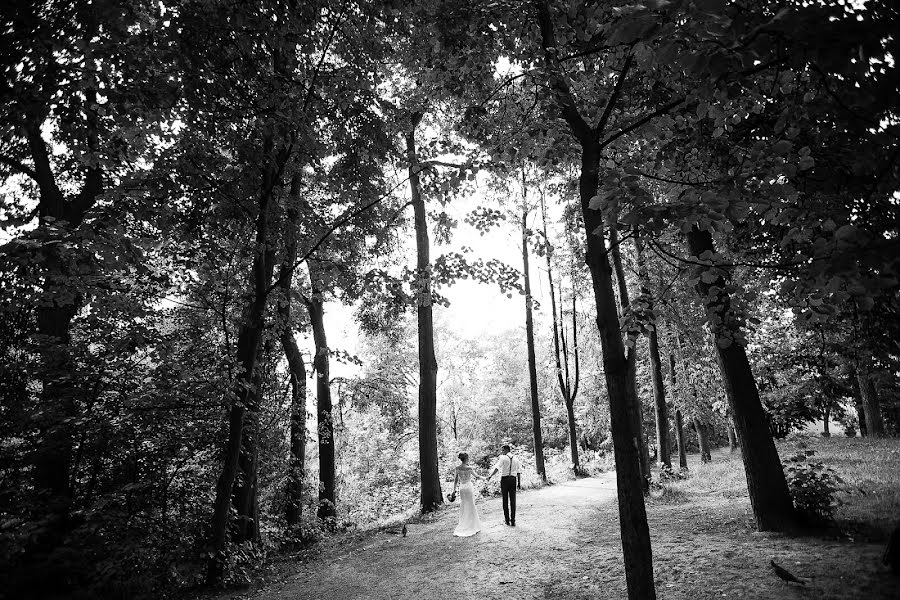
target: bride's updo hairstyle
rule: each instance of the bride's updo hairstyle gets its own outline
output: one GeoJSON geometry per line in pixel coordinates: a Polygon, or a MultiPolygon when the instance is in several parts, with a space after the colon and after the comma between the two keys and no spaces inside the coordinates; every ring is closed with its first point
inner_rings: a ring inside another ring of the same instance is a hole
{"type": "Polygon", "coordinates": [[[458,454],[458,457],[463,463],[467,462],[468,456],[468,454],[464,452],[462,452],[458,454]]]}

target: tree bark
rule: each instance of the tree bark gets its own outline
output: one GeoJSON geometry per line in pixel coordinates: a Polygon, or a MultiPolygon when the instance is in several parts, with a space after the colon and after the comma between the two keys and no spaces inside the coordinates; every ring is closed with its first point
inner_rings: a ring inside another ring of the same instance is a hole
{"type": "MultiPolygon", "coordinates": [[[[630,411],[628,365],[624,343],[620,332],[610,264],[605,244],[605,226],[602,213],[589,207],[598,190],[601,149],[598,140],[604,125],[599,123],[597,129],[588,124],[579,113],[565,74],[559,67],[555,53],[557,45],[549,3],[545,0],[535,0],[545,64],[549,73],[549,84],[555,96],[555,103],[581,148],[581,161],[579,181],[579,194],[586,235],[585,259],[591,275],[610,409],[610,417],[616,466],[618,504],[628,600],[656,600],[651,546],[642,486],[646,483],[641,467],[641,436],[630,411]]],[[[620,74],[620,84],[627,69],[620,74]]],[[[625,65],[630,64],[630,54],[625,65]]]]}
{"type": "Polygon", "coordinates": [[[316,393],[319,466],[319,499],[318,516],[322,519],[334,518],[336,514],[336,482],[335,447],[333,417],[333,408],[330,383],[330,368],[329,351],[324,322],[324,304],[323,291],[317,268],[311,261],[309,269],[312,293],[305,301],[310,318],[315,347],[313,366],[316,376],[316,393]]]}
{"type": "MultiPolygon", "coordinates": [[[[643,432],[643,416],[642,403],[637,392],[636,372],[637,360],[636,344],[627,348],[628,386],[629,412],[634,423],[634,428],[638,433],[640,466],[644,481],[643,490],[645,494],[649,493],[650,471],[650,460],[647,444],[643,432]]],[[[610,230],[610,250],[618,284],[620,304],[620,314],[624,314],[630,308],[630,298],[620,252],[620,243],[615,225],[611,223],[610,230]]]]}
{"type": "Polygon", "coordinates": [[[884,436],[884,426],[880,407],[880,403],[878,395],[871,377],[871,356],[867,354],[863,354],[858,361],[857,368],[857,378],[864,411],[867,435],[873,437],[880,437],[884,436]]]}
{"type": "MultiPolygon", "coordinates": [[[[272,277],[274,265],[274,252],[269,242],[270,210],[271,192],[275,187],[276,169],[271,165],[265,169],[261,189],[258,198],[258,213],[256,221],[255,256],[249,279],[249,286],[252,292],[248,303],[245,307],[237,341],[236,356],[240,371],[231,391],[231,404],[228,416],[229,431],[222,471],[217,483],[211,531],[211,554],[207,566],[206,585],[220,585],[224,574],[225,552],[232,493],[238,470],[243,438],[244,419],[248,405],[252,404],[253,377],[261,344],[267,300],[267,290],[272,277]]],[[[271,139],[264,145],[271,150],[271,139]]]]}
{"type": "Polygon", "coordinates": [[[603,233],[604,224],[601,213],[590,208],[589,203],[598,190],[599,162],[600,152],[598,146],[588,143],[582,145],[582,159],[580,181],[580,194],[587,239],[586,259],[591,275],[596,305],[598,330],[600,334],[606,383],[610,404],[611,425],[616,466],[619,514],[629,599],[655,599],[651,546],[643,491],[647,483],[641,463],[642,444],[640,431],[633,417],[629,364],[619,327],[612,277],[612,271],[607,256],[603,233]]]}
{"type": "MultiPolygon", "coordinates": [[[[650,325],[648,336],[648,341],[654,401],[658,462],[658,466],[671,468],[671,456],[669,436],[668,409],[666,403],[665,392],[659,348],[657,327],[655,322],[650,325]]],[[[654,303],[650,291],[646,266],[643,259],[643,250],[640,237],[635,235],[635,249],[639,275],[641,282],[641,291],[648,303],[649,310],[653,311],[654,303]]]]}
{"type": "Polygon", "coordinates": [[[733,424],[729,421],[727,425],[727,433],[729,441],[729,450],[731,453],[735,452],[738,446],[735,432],[733,424]]]}
{"type": "Polygon", "coordinates": [[[679,465],[680,469],[688,469],[686,454],[686,450],[684,438],[684,430],[682,414],[680,409],[676,408],[675,413],[675,421],[676,441],[679,458],[679,465]]]}
{"type": "Polygon", "coordinates": [[[526,332],[532,422],[536,473],[540,475],[543,482],[547,481],[544,461],[541,426],[540,404],[539,400],[535,351],[529,261],[527,220],[528,208],[523,206],[523,213],[521,219],[523,272],[525,292],[526,332]]]}
{"type": "Polygon", "coordinates": [[[286,212],[285,239],[285,250],[279,275],[279,284],[281,291],[279,306],[279,317],[281,322],[280,340],[287,363],[291,389],[290,442],[289,470],[286,487],[286,499],[285,518],[288,526],[296,526],[301,520],[303,483],[305,476],[306,414],[306,365],[293,333],[292,316],[292,289],[293,269],[297,255],[297,231],[299,216],[299,211],[296,205],[299,199],[300,177],[298,173],[292,178],[289,205],[286,212]]]}
{"type": "MultiPolygon", "coordinates": [[[[677,451],[679,458],[679,469],[688,470],[686,455],[686,450],[684,442],[683,422],[681,410],[676,407],[674,416],[675,424],[675,431],[677,451]]],[[[670,350],[669,355],[669,365],[670,387],[673,397],[676,395],[676,360],[674,350],[670,350]]]]}
{"type": "Polygon", "coordinates": [[[434,347],[430,251],[425,204],[421,191],[415,141],[415,129],[422,117],[422,113],[416,113],[412,116],[411,129],[406,135],[406,145],[411,196],[414,213],[417,255],[417,312],[419,372],[420,376],[418,405],[419,419],[419,449],[421,485],[420,502],[422,513],[436,510],[443,502],[439,475],[437,433],[437,364],[434,347]]]}
{"type": "Polygon", "coordinates": [[[858,369],[854,366],[851,373],[850,379],[850,383],[853,390],[854,407],[857,413],[859,431],[861,437],[866,437],[868,433],[866,421],[866,414],[864,406],[863,399],[859,383],[858,369]]]}
{"type": "MultiPolygon", "coordinates": [[[[545,253],[552,313],[554,352],[557,380],[566,407],[567,413],[571,459],[573,470],[576,474],[580,472],[580,468],[574,408],[574,404],[579,382],[579,364],[577,340],[577,321],[575,293],[573,289],[573,342],[575,346],[575,375],[574,386],[570,380],[569,356],[564,339],[561,344],[560,321],[561,305],[558,311],[553,276],[552,251],[547,231],[547,220],[545,200],[543,192],[540,197],[542,214],[543,234],[546,245],[545,253]]],[[[562,301],[562,293],[560,287],[560,304],[562,301]]]]}
{"type": "MultiPolygon", "coordinates": [[[[721,319],[720,324],[710,328],[714,337],[717,358],[735,424],[736,433],[741,447],[750,498],[758,529],[762,531],[782,531],[792,529],[796,524],[793,506],[780,460],[768,427],[766,417],[760,400],[757,386],[744,349],[730,337],[729,325],[734,328],[730,297],[726,291],[726,281],[720,269],[707,274],[708,283],[700,276],[696,288],[710,315],[721,319]]],[[[694,227],[687,235],[688,248],[691,255],[696,257],[715,256],[712,234],[694,227]]]]}
{"type": "MultiPolygon", "coordinates": [[[[71,323],[83,302],[82,298],[61,291],[72,288],[69,278],[84,276],[70,274],[67,244],[60,243],[69,231],[79,227],[103,190],[103,173],[99,166],[85,168],[82,190],[67,198],[57,185],[47,146],[40,131],[46,110],[25,115],[23,127],[34,166],[33,175],[39,193],[38,210],[39,222],[35,234],[42,242],[43,261],[37,260],[43,281],[42,300],[35,309],[38,333],[42,338],[37,344],[41,361],[41,384],[40,405],[35,424],[40,432],[36,450],[32,455],[34,488],[44,502],[44,513],[47,517],[45,533],[36,544],[43,551],[50,551],[61,542],[69,525],[69,515],[73,499],[70,481],[74,449],[74,428],[78,418],[74,366],[71,357],[71,323]]],[[[86,126],[88,150],[97,151],[97,114],[87,109],[86,126]]],[[[95,98],[96,91],[85,90],[95,98]]]]}
{"type": "Polygon", "coordinates": [[[262,382],[258,367],[263,361],[263,344],[261,344],[259,356],[256,361],[257,369],[252,378],[252,387],[247,396],[248,400],[244,417],[241,445],[238,461],[238,472],[232,489],[232,502],[237,518],[233,525],[232,540],[237,543],[248,541],[259,542],[258,507],[258,458],[259,412],[261,404],[262,382]]]}
{"type": "Polygon", "coordinates": [[[693,424],[697,434],[698,442],[702,464],[711,462],[711,451],[709,443],[709,433],[707,425],[698,418],[693,418],[693,424]]]}

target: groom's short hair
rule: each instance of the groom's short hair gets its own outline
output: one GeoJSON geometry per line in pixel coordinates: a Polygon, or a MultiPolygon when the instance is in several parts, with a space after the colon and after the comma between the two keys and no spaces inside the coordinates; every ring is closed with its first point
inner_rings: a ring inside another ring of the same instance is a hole
{"type": "Polygon", "coordinates": [[[509,445],[504,445],[503,444],[502,449],[504,453],[508,453],[512,450],[511,449],[509,445]]]}

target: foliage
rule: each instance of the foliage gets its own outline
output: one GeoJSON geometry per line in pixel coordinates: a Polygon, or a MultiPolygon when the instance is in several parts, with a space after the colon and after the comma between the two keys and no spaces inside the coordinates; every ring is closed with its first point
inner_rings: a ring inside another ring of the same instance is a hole
{"type": "Polygon", "coordinates": [[[844,489],[844,481],[830,468],[819,462],[809,462],[809,458],[815,454],[815,450],[806,450],[805,452],[789,457],[783,465],[793,500],[795,508],[806,521],[811,524],[820,524],[832,521],[836,510],[841,504],[836,494],[844,489]]]}

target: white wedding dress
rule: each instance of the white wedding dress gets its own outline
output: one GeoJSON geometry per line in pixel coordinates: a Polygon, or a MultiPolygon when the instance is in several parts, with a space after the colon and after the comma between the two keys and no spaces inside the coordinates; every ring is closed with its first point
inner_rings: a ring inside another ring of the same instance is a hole
{"type": "Polygon", "coordinates": [[[481,523],[475,501],[475,495],[471,472],[466,469],[458,469],[458,473],[460,480],[459,492],[460,506],[460,516],[459,523],[453,533],[454,536],[463,537],[472,536],[481,530],[481,523]]]}

